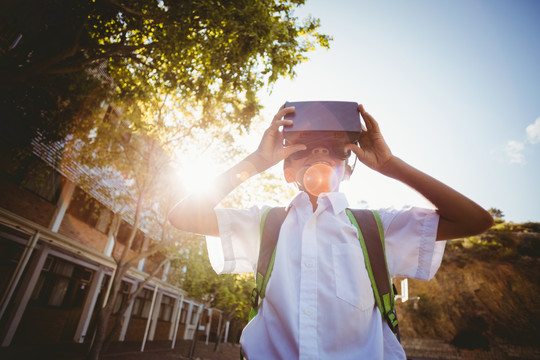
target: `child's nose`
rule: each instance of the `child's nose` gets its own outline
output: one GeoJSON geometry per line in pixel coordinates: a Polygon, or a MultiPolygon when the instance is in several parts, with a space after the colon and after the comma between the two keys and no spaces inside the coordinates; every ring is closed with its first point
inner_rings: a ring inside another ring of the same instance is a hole
{"type": "Polygon", "coordinates": [[[327,155],[329,154],[329,150],[325,147],[324,147],[318,146],[320,147],[316,147],[312,150],[312,154],[317,155],[327,155]]]}

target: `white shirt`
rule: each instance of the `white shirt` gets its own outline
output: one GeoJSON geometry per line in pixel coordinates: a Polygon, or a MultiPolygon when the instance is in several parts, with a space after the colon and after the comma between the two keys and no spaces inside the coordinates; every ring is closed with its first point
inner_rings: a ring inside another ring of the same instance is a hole
{"type": "MultiPolygon", "coordinates": [[[[348,203],[343,193],[320,194],[317,209],[314,213],[306,193],[298,193],[289,206],[289,212],[282,226],[278,242],[274,268],[267,286],[266,295],[256,316],[243,331],[241,341],[243,350],[250,360],[261,359],[405,359],[404,351],[377,309],[355,227],[350,222],[345,213],[348,203]]],[[[387,262],[391,276],[401,276],[427,280],[433,277],[441,263],[445,242],[435,242],[439,215],[433,210],[413,208],[406,210],[379,211],[384,230],[387,262]]],[[[246,210],[216,209],[221,239],[207,238],[209,256],[213,267],[219,273],[236,273],[255,272],[259,248],[261,215],[265,209],[254,207],[246,210]]]]}

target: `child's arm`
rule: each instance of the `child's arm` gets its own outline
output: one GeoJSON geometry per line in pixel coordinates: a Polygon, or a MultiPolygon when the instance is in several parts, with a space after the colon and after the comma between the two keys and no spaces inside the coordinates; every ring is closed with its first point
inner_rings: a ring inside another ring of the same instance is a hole
{"type": "Polygon", "coordinates": [[[292,120],[283,120],[283,115],[294,111],[294,107],[288,108],[282,107],[279,112],[275,115],[271,124],[264,134],[257,150],[227,171],[216,178],[213,184],[214,186],[203,194],[192,194],[185,198],[173,208],[168,217],[172,224],[180,230],[207,235],[218,236],[219,232],[217,219],[214,209],[221,200],[243,182],[252,176],[264,171],[282,160],[297,151],[305,149],[305,145],[293,145],[283,148],[283,137],[280,126],[292,126],[292,120]]]}
{"type": "Polygon", "coordinates": [[[398,180],[410,186],[421,194],[436,207],[440,217],[436,240],[448,240],[481,233],[492,227],[493,219],[488,212],[468,198],[439,181],[411,166],[392,154],[383,138],[378,125],[374,118],[360,105],[359,110],[366,124],[367,129],[363,131],[360,140],[360,147],[353,145],[348,145],[357,156],[359,160],[369,167],[385,175],[398,180]]]}

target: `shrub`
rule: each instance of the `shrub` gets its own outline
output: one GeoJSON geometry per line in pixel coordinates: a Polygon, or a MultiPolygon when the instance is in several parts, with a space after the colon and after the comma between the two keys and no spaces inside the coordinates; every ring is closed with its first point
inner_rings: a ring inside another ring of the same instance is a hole
{"type": "Polygon", "coordinates": [[[523,255],[538,258],[536,257],[540,257],[540,233],[524,233],[519,235],[519,242],[517,246],[517,250],[520,255],[523,255]]]}

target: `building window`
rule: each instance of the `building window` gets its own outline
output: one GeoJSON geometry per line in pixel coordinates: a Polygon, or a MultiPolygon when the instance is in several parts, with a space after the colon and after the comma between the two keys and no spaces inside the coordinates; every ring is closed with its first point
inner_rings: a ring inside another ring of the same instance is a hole
{"type": "Polygon", "coordinates": [[[118,229],[117,238],[118,242],[124,245],[126,244],[129,238],[131,231],[132,227],[127,222],[123,221],[122,221],[118,229]]]}
{"type": "Polygon", "coordinates": [[[121,289],[116,299],[115,304],[113,308],[113,314],[116,315],[125,301],[127,301],[130,292],[131,286],[131,284],[127,282],[123,281],[122,280],[121,289]]]}
{"type": "Polygon", "coordinates": [[[21,182],[24,187],[43,198],[52,203],[56,203],[60,194],[62,186],[62,176],[58,172],[36,157],[32,157],[29,162],[21,182]]]}
{"type": "Polygon", "coordinates": [[[0,237],[0,294],[4,294],[14,273],[18,263],[20,260],[25,247],[19,243],[5,239],[2,237],[0,237]]]}
{"type": "Polygon", "coordinates": [[[200,306],[194,305],[192,311],[190,321],[190,325],[195,325],[197,320],[198,311],[200,306]]]}
{"type": "Polygon", "coordinates": [[[102,232],[107,233],[113,217],[112,212],[77,186],[67,211],[71,215],[102,232]]]}
{"type": "Polygon", "coordinates": [[[181,324],[186,324],[187,315],[189,310],[189,304],[185,302],[183,302],[181,310],[180,321],[181,324]]]}
{"type": "Polygon", "coordinates": [[[147,289],[143,289],[136,298],[134,302],[132,314],[133,316],[146,319],[148,318],[151,306],[153,294],[153,291],[147,289]]]}
{"type": "Polygon", "coordinates": [[[103,233],[107,233],[113,217],[113,213],[109,210],[106,208],[102,206],[100,206],[99,214],[97,215],[97,219],[96,223],[95,228],[103,233]]]}
{"type": "MultiPolygon", "coordinates": [[[[120,244],[126,245],[128,241],[130,235],[133,228],[131,225],[124,221],[123,220],[118,230],[117,239],[120,244]]],[[[137,229],[135,236],[131,245],[131,249],[140,253],[142,249],[144,244],[145,236],[143,232],[137,229]]]]}
{"type": "Polygon", "coordinates": [[[83,267],[55,257],[49,256],[46,260],[40,276],[32,294],[31,300],[34,305],[69,309],[82,307],[86,296],[87,290],[93,274],[92,270],[83,267]]]}
{"type": "Polygon", "coordinates": [[[165,295],[163,295],[161,304],[160,309],[159,320],[167,322],[171,321],[172,312],[174,303],[174,299],[172,297],[165,295]]]}

